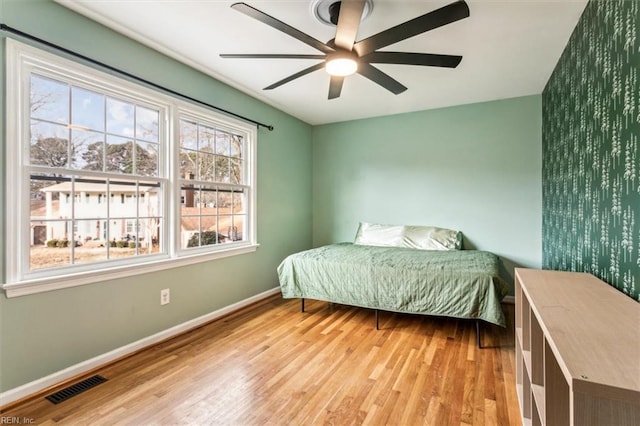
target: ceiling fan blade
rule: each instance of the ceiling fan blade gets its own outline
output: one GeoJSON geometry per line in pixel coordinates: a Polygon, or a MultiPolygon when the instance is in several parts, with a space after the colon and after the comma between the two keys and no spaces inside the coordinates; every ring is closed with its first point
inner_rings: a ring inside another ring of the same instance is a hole
{"type": "Polygon", "coordinates": [[[352,50],[354,44],[364,8],[365,0],[342,0],[340,6],[335,41],[335,45],[345,50],[350,51],[352,50]]]}
{"type": "Polygon", "coordinates": [[[394,64],[411,65],[428,66],[454,68],[458,66],[462,59],[462,56],[455,55],[435,54],[412,53],[406,52],[391,52],[384,51],[380,52],[373,52],[361,58],[362,61],[370,63],[381,63],[394,64]]]}
{"type": "Polygon", "coordinates": [[[314,65],[296,73],[271,85],[264,88],[263,90],[271,90],[296,79],[310,73],[320,69],[324,68],[326,62],[321,62],[321,63],[314,65]]]}
{"type": "Polygon", "coordinates": [[[334,99],[339,97],[341,92],[344,80],[344,77],[332,76],[331,77],[329,91],[328,99],[334,99]]]}
{"type": "Polygon", "coordinates": [[[393,27],[360,41],[354,44],[354,48],[359,56],[364,56],[376,50],[414,36],[459,20],[469,16],[469,8],[464,0],[460,0],[393,27]]]}
{"type": "Polygon", "coordinates": [[[378,84],[384,88],[388,90],[397,95],[408,89],[406,87],[391,77],[368,63],[361,63],[359,66],[358,73],[378,84]]]}
{"type": "Polygon", "coordinates": [[[331,53],[333,50],[320,41],[273,17],[244,3],[234,3],[231,7],[236,10],[276,29],[324,53],[331,53]]]}
{"type": "Polygon", "coordinates": [[[225,58],[236,58],[259,59],[317,59],[324,60],[326,57],[326,55],[319,55],[297,54],[220,54],[220,57],[225,58]]]}

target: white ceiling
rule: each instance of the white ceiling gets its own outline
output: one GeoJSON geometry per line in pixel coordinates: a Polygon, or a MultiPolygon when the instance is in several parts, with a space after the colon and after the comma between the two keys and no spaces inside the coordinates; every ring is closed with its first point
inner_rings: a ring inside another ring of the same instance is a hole
{"type": "MultiPolygon", "coordinates": [[[[319,54],[316,50],[268,26],[230,8],[234,1],[212,0],[55,0],[61,4],[210,75],[310,124],[320,124],[536,94],[541,93],[571,34],[588,0],[468,0],[470,17],[392,45],[382,50],[463,55],[462,61],[456,69],[383,64],[375,65],[409,88],[403,94],[395,95],[360,75],[347,77],[340,98],[328,101],[329,77],[324,70],[317,71],[270,91],[261,89],[320,61],[279,59],[222,59],[220,53],[286,53],[319,54]]],[[[373,12],[361,23],[357,40],[364,38],[445,5],[454,0],[373,0],[373,12]]],[[[336,28],[318,22],[313,16],[310,0],[244,0],[250,5],[324,42],[334,37],[336,28]]]]}

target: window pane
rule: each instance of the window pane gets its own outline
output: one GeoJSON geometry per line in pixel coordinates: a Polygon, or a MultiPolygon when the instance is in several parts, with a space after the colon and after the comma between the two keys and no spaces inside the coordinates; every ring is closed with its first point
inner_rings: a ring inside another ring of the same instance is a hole
{"type": "Polygon", "coordinates": [[[67,229],[58,224],[54,226],[51,221],[55,219],[70,219],[72,215],[73,201],[70,177],[56,176],[35,175],[30,178],[30,220],[43,219],[47,224],[46,240],[68,238],[67,229]]]}
{"type": "Polygon", "coordinates": [[[108,246],[109,248],[108,252],[110,258],[112,255],[111,249],[116,248],[117,242],[119,238],[122,233],[120,229],[118,229],[119,221],[110,219],[106,221],[106,238],[108,242],[108,246]]]}
{"type": "Polygon", "coordinates": [[[245,198],[244,193],[238,192],[234,192],[232,195],[232,204],[233,202],[232,210],[234,214],[243,213],[245,212],[244,200],[245,198]]]}
{"type": "Polygon", "coordinates": [[[35,232],[35,227],[45,227],[45,229],[39,228],[37,232],[46,234],[46,241],[44,245],[34,245],[32,241],[30,248],[30,257],[29,264],[31,270],[64,266],[68,266],[71,261],[71,247],[68,239],[72,229],[70,221],[60,220],[54,220],[43,222],[31,221],[31,227],[35,232]]]}
{"type": "Polygon", "coordinates": [[[151,142],[159,142],[159,115],[158,111],[138,106],[136,106],[136,133],[135,138],[151,142]]]}
{"type": "Polygon", "coordinates": [[[216,169],[215,170],[216,174],[215,179],[216,182],[221,182],[226,183],[230,182],[230,159],[227,157],[219,156],[215,156],[216,169]]]}
{"type": "Polygon", "coordinates": [[[233,216],[229,215],[221,215],[218,219],[218,228],[220,235],[220,242],[226,243],[229,242],[233,242],[232,237],[234,232],[233,223],[233,216]]]}
{"type": "Polygon", "coordinates": [[[104,137],[103,133],[73,129],[72,132],[72,151],[73,155],[71,168],[80,170],[86,170],[103,171],[104,161],[104,137]]]}
{"type": "MultiPolygon", "coordinates": [[[[73,183],[73,189],[75,194],[80,196],[73,196],[74,201],[73,206],[74,218],[81,219],[107,219],[108,205],[106,202],[106,195],[108,186],[106,182],[102,182],[94,179],[86,179],[78,178],[73,183]]],[[[70,188],[72,182],[68,182],[70,188]]]]}
{"type": "Polygon", "coordinates": [[[201,224],[200,245],[202,246],[213,245],[218,244],[220,238],[217,232],[216,216],[202,216],[201,220],[201,224]]]}
{"type": "Polygon", "coordinates": [[[137,245],[135,242],[135,234],[127,233],[127,222],[136,220],[132,218],[127,218],[115,219],[111,218],[109,222],[109,249],[108,251],[110,259],[116,259],[120,258],[133,257],[137,255],[137,245]]]}
{"type": "Polygon", "coordinates": [[[102,232],[102,226],[103,220],[74,220],[74,238],[80,246],[89,245],[88,242],[95,240],[97,241],[101,239],[102,232]]]}
{"type": "Polygon", "coordinates": [[[158,144],[155,143],[137,142],[136,161],[136,174],[144,176],[158,176],[158,144]]]}
{"type": "Polygon", "coordinates": [[[99,93],[76,87],[72,87],[72,125],[81,127],[87,130],[96,130],[102,132],[105,130],[105,96],[99,93]]]}
{"type": "Polygon", "coordinates": [[[47,225],[45,221],[37,220],[32,220],[31,223],[31,237],[30,235],[31,240],[30,245],[33,247],[40,247],[45,246],[47,239],[47,225]]]}
{"type": "Polygon", "coordinates": [[[212,215],[217,213],[217,209],[216,205],[217,203],[217,193],[215,189],[202,189],[200,197],[200,203],[199,207],[200,207],[201,214],[206,215],[212,215]]]}
{"type": "Polygon", "coordinates": [[[196,206],[196,200],[200,197],[199,193],[199,189],[195,188],[190,184],[183,184],[181,188],[181,195],[182,215],[198,215],[198,210],[196,206]]]}
{"type": "Polygon", "coordinates": [[[231,191],[225,190],[219,190],[218,195],[217,206],[219,210],[219,214],[230,214],[232,211],[232,196],[231,191]]]}
{"type": "Polygon", "coordinates": [[[139,249],[138,251],[140,255],[146,254],[150,254],[159,252],[160,234],[160,227],[161,221],[160,217],[149,217],[138,220],[138,241],[139,249]]]}
{"type": "Polygon", "coordinates": [[[132,240],[135,235],[135,231],[133,232],[128,232],[127,227],[128,223],[135,222],[135,218],[127,217],[129,218],[118,218],[111,216],[110,221],[110,229],[112,240],[115,238],[116,242],[122,242],[122,244],[117,244],[116,247],[119,248],[125,248],[125,246],[128,246],[128,242],[132,240]]]}
{"type": "Polygon", "coordinates": [[[107,110],[107,132],[121,136],[134,137],[134,105],[126,102],[111,98],[107,98],[106,104],[107,110]]]}
{"type": "Polygon", "coordinates": [[[197,134],[197,124],[190,121],[180,120],[180,144],[182,148],[190,149],[194,151],[198,149],[197,134]]]}
{"type": "Polygon", "coordinates": [[[74,222],[74,239],[76,242],[73,252],[73,264],[89,263],[107,260],[107,242],[101,238],[103,231],[102,226],[103,220],[79,220],[74,222]]]}
{"type": "Polygon", "coordinates": [[[30,128],[31,132],[30,143],[30,164],[54,167],[66,167],[68,163],[69,148],[68,143],[69,131],[66,125],[53,124],[32,119],[30,128]]]}
{"type": "Polygon", "coordinates": [[[242,160],[236,158],[232,158],[229,160],[230,168],[230,182],[236,184],[243,184],[243,179],[242,160]]]}
{"type": "Polygon", "coordinates": [[[216,157],[217,156],[200,152],[198,154],[198,172],[197,179],[205,181],[214,181],[215,179],[216,161],[216,157]]]}
{"type": "Polygon", "coordinates": [[[43,246],[49,238],[47,223],[47,219],[51,217],[49,212],[51,212],[54,204],[57,208],[58,199],[52,199],[51,194],[42,190],[56,182],[47,179],[53,178],[49,176],[32,176],[30,180],[30,205],[31,239],[30,246],[43,246]]]}
{"type": "Polygon", "coordinates": [[[230,144],[231,151],[230,153],[231,157],[238,158],[242,158],[242,143],[243,139],[241,136],[237,135],[231,135],[231,146],[230,144]]]}
{"type": "Polygon", "coordinates": [[[216,133],[216,151],[215,149],[216,154],[227,156],[230,156],[230,134],[226,132],[218,131],[216,133]]]}
{"type": "Polygon", "coordinates": [[[215,148],[215,133],[216,135],[215,129],[210,127],[201,125],[199,128],[199,137],[198,150],[202,152],[213,153],[215,148]]]}
{"type": "Polygon", "coordinates": [[[233,241],[242,241],[245,234],[244,230],[244,226],[246,217],[245,215],[234,215],[232,219],[233,219],[233,224],[231,232],[229,234],[229,238],[233,241]]]}
{"type": "Polygon", "coordinates": [[[181,248],[185,248],[200,247],[199,217],[187,217],[183,216],[181,220],[181,228],[180,232],[181,238],[181,248]]]}
{"type": "Polygon", "coordinates": [[[110,193],[109,214],[110,217],[121,218],[135,218],[137,215],[137,192],[138,190],[134,182],[118,181],[114,181],[108,185],[110,193]]]}
{"type": "Polygon", "coordinates": [[[180,153],[180,157],[179,161],[180,165],[180,178],[189,179],[195,179],[196,173],[197,155],[195,151],[186,150],[182,149],[180,153]]]}
{"type": "Polygon", "coordinates": [[[133,142],[125,138],[108,135],[107,139],[106,166],[106,171],[127,174],[133,173],[133,142]]]}
{"type": "Polygon", "coordinates": [[[53,208],[52,202],[59,202],[58,193],[48,193],[46,188],[57,183],[55,175],[32,175],[30,179],[30,202],[31,218],[47,218],[47,211],[53,208]],[[46,204],[47,200],[50,201],[49,205],[46,204]]]}
{"type": "Polygon", "coordinates": [[[30,88],[30,105],[31,117],[58,123],[69,124],[69,86],[68,84],[52,80],[38,75],[32,74],[30,88]]]}
{"type": "Polygon", "coordinates": [[[185,185],[182,187],[186,189],[185,193],[187,197],[191,197],[185,204],[186,207],[194,207],[190,214],[194,214],[195,215],[200,214],[200,209],[203,202],[203,197],[205,194],[202,189],[190,189],[190,185],[185,185]]]}
{"type": "Polygon", "coordinates": [[[143,182],[140,182],[138,193],[138,211],[140,216],[145,217],[160,216],[161,212],[161,205],[160,188],[155,186],[147,185],[143,182]]]}

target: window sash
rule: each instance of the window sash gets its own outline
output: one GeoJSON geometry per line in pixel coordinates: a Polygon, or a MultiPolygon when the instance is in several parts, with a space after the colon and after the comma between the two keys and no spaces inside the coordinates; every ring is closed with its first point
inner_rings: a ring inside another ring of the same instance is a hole
{"type": "MultiPolygon", "coordinates": [[[[51,175],[51,171],[60,171],[41,167],[37,169],[47,171],[49,175],[31,174],[31,181],[56,183],[45,187],[45,192],[45,217],[30,215],[30,223],[32,227],[45,226],[47,246],[45,250],[39,249],[37,245],[31,245],[29,253],[25,253],[24,266],[29,265],[29,270],[24,273],[29,276],[48,275],[51,268],[72,271],[77,264],[88,263],[92,265],[112,261],[120,257],[148,256],[154,254],[160,255],[166,252],[165,238],[161,231],[165,220],[162,207],[166,184],[157,180],[143,179],[94,173],[91,177],[81,173],[68,173],[51,175]],[[134,252],[118,253],[118,248],[129,247],[130,237],[126,229],[126,222],[136,221],[135,248],[134,252]],[[70,253],[66,254],[61,250],[45,253],[52,241],[61,241],[58,247],[66,249],[68,243],[70,253]],[[50,255],[69,256],[67,264],[51,264],[50,255]],[[110,201],[107,203],[97,203],[100,198],[97,193],[110,201]],[[57,202],[53,198],[56,194],[60,196],[57,202]],[[55,217],[50,216],[50,212],[56,212],[55,217]],[[87,204],[87,200],[93,200],[93,204],[87,204]],[[138,200],[145,200],[143,205],[138,200]],[[94,238],[99,243],[93,244],[94,238]],[[140,196],[149,193],[148,197],[140,196]]],[[[29,201],[33,202],[32,196],[29,201]]]]}

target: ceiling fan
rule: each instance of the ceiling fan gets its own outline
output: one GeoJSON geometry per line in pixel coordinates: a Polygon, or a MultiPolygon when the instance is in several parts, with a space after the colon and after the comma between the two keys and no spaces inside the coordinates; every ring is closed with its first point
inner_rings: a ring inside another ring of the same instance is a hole
{"type": "Polygon", "coordinates": [[[230,7],[276,29],[322,52],[321,54],[221,54],[221,58],[288,59],[310,59],[323,61],[287,77],[264,88],[264,90],[271,90],[324,67],[330,75],[329,99],[339,98],[345,77],[357,73],[365,77],[397,95],[405,91],[407,87],[372,65],[382,63],[456,68],[463,56],[453,55],[383,51],[377,50],[403,40],[465,18],[469,16],[469,8],[464,0],[460,0],[380,32],[360,41],[356,41],[357,34],[366,0],[344,0],[335,2],[328,7],[332,23],[337,25],[335,38],[324,43],[259,10],[244,3],[235,3],[230,7]]]}

